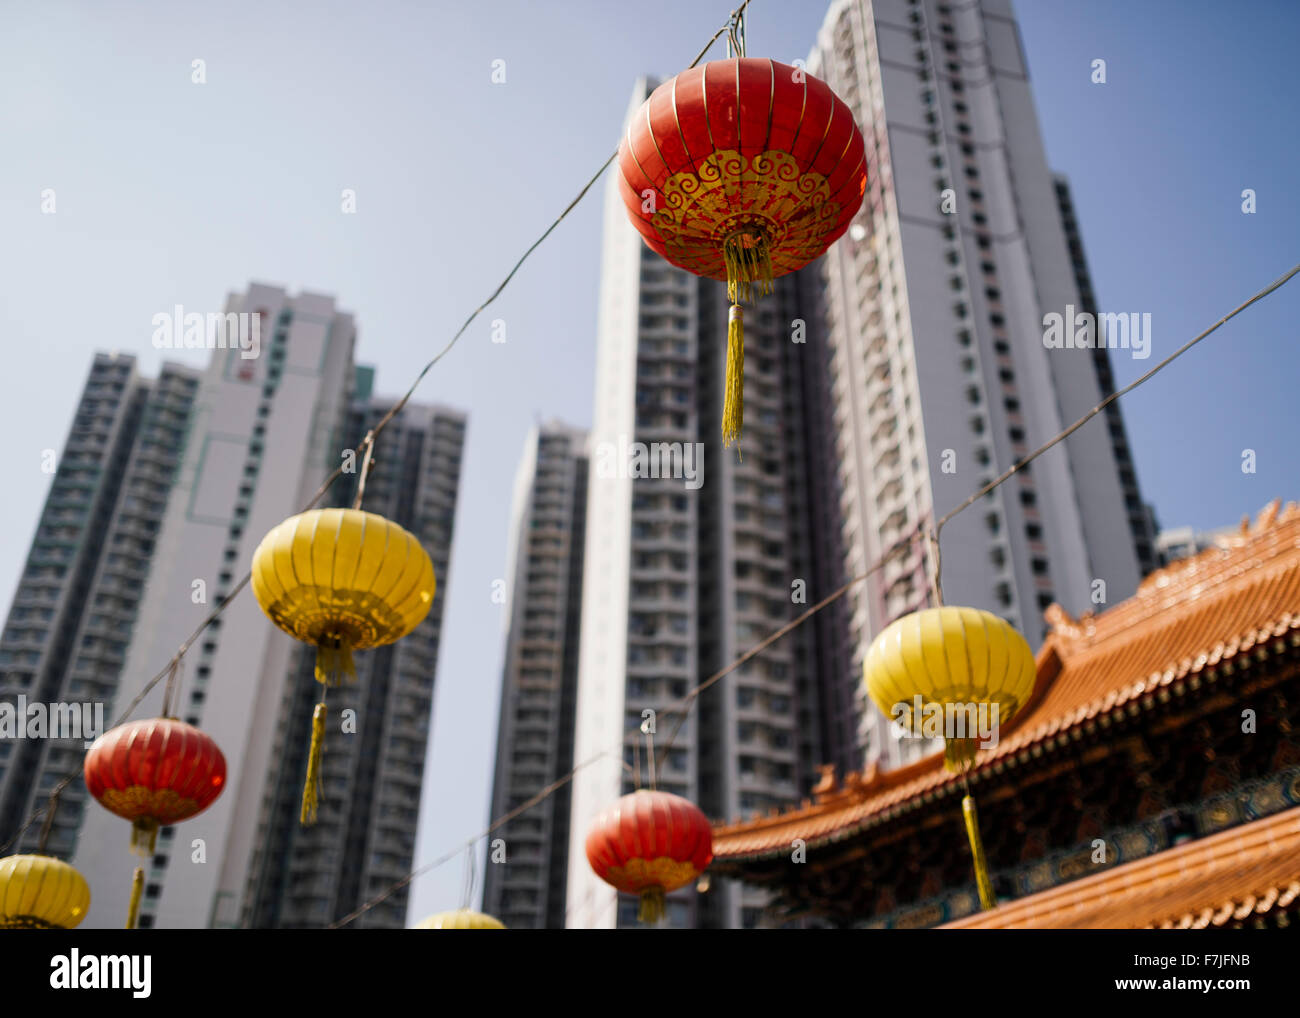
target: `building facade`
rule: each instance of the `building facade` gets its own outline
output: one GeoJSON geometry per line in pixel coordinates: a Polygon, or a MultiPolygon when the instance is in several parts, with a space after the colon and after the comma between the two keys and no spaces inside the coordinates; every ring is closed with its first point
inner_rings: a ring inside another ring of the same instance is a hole
{"type": "MultiPolygon", "coordinates": [[[[883,561],[880,572],[849,595],[851,666],[841,680],[860,689],[861,661],[875,634],[900,615],[930,604],[933,562],[924,532],[946,513],[1092,407],[1114,388],[1107,349],[1052,349],[1045,336],[1050,314],[1065,316],[1094,304],[1067,187],[1048,170],[1018,31],[1009,0],[957,4],[928,0],[834,0],[807,65],[852,108],[866,138],[869,177],[863,208],[847,233],[822,260],[847,574],[852,577],[883,561]]],[[[1117,404],[952,521],[942,532],[942,589],[946,601],[982,607],[1005,617],[1037,647],[1044,636],[1042,612],[1056,600],[1072,612],[1101,608],[1133,594],[1142,573],[1154,563],[1152,542],[1117,404]]],[[[929,749],[922,740],[899,740],[879,713],[861,709],[863,759],[899,766],[929,749]]]]}
{"type": "MultiPolygon", "coordinates": [[[[117,353],[96,355],[49,492],[0,642],[0,704],[89,705],[92,725],[97,704],[105,727],[113,720],[103,706],[116,689],[140,605],[141,588],[153,565],[157,541],[198,390],[199,371],[165,362],[155,380],[140,377],[134,357],[117,353]]],[[[43,806],[61,779],[79,772],[86,744],[99,732],[71,732],[72,737],[0,738],[0,845],[15,839],[13,851],[34,851],[42,831],[39,823],[19,833],[28,816],[43,806]]],[[[45,850],[65,858],[71,853],[85,806],[85,785],[75,780],[62,794],[45,850]]]]}
{"type": "MultiPolygon", "coordinates": [[[[550,421],[531,431],[516,477],[511,519],[505,610],[507,629],[491,816],[502,817],[568,774],[575,762],[573,749],[589,468],[586,432],[550,421]]],[[[493,832],[484,885],[484,909],[511,928],[565,928],[570,837],[570,789],[565,784],[535,807],[493,832]]]]}

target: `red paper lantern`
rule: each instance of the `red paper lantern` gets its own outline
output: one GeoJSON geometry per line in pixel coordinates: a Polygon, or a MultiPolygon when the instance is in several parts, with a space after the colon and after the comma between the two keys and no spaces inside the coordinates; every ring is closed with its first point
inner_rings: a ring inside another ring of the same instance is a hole
{"type": "Polygon", "coordinates": [[[619,148],[620,188],[632,222],[652,249],[676,266],[705,277],[727,280],[732,306],[723,433],[727,444],[739,437],[743,416],[743,317],[738,303],[770,292],[773,278],[795,271],[820,256],[846,230],[861,204],[867,182],[865,144],[850,108],[823,83],[800,68],[765,59],[741,58],[710,62],[684,72],[658,87],[633,117],[619,148]]]}
{"type": "Polygon", "coordinates": [[[206,809],[219,795],[226,781],[226,765],[223,754],[211,738],[193,726],[172,718],[156,718],[122,724],[99,737],[87,752],[84,763],[84,775],[88,791],[107,809],[133,823],[132,848],[138,855],[153,855],[158,828],[189,819],[206,809]]]}
{"type": "Polygon", "coordinates": [[[586,839],[586,854],[595,874],[620,891],[640,895],[640,920],[655,923],[663,916],[665,894],[693,882],[706,869],[712,858],[711,826],[702,811],[686,799],[661,791],[641,790],[623,797],[597,817],[586,839]]]}

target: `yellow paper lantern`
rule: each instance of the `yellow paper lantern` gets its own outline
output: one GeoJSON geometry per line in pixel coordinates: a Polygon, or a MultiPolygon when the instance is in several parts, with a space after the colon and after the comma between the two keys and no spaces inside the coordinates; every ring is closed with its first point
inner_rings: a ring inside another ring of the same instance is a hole
{"type": "MultiPolygon", "coordinates": [[[[1001,727],[1026,704],[1035,686],[1036,666],[1032,652],[1022,635],[997,615],[969,607],[944,606],[911,613],[890,624],[874,639],[864,662],[864,680],[869,695],[883,713],[919,734],[927,734],[929,724],[939,711],[944,717],[973,722],[971,707],[1001,727]]],[[[956,737],[945,727],[945,764],[952,770],[963,769],[972,762],[979,742],[976,737],[956,737]]]]}
{"type": "Polygon", "coordinates": [[[416,925],[415,929],[507,929],[500,921],[489,915],[466,909],[452,911],[440,912],[425,919],[416,925]]]}
{"type": "Polygon", "coordinates": [[[44,855],[16,855],[0,859],[0,929],[73,929],[84,919],[90,903],[90,891],[87,883],[80,873],[71,866],[53,857],[44,855]]]}
{"type": "MultiPolygon", "coordinates": [[[[275,625],[293,637],[317,647],[315,676],[326,688],[356,677],[351,651],[390,644],[415,630],[432,606],[436,585],[432,562],[417,539],[404,528],[378,515],[358,509],[314,509],[287,519],[267,534],[254,553],[250,581],[259,606],[275,625]]],[[[301,816],[302,824],[314,823],[320,791],[319,764],[325,724],[324,695],[313,713],[312,739],[301,816]]]]}
{"type": "MultiPolygon", "coordinates": [[[[905,616],[888,625],[873,642],[864,661],[864,681],[870,697],[885,714],[921,735],[936,734],[944,738],[944,765],[949,770],[965,773],[973,764],[979,743],[970,731],[992,734],[1023,708],[1034,690],[1037,666],[1025,638],[1001,618],[985,611],[966,607],[946,606],[926,609],[905,616]],[[942,723],[934,733],[931,726],[937,711],[942,723]]],[[[968,784],[961,804],[982,908],[996,908],[996,900],[980,834],[976,805],[968,784]]]]}

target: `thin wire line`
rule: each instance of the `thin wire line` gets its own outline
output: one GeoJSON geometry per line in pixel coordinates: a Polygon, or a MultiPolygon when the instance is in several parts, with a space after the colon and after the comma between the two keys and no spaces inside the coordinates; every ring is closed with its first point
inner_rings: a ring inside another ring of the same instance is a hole
{"type": "MultiPolygon", "coordinates": [[[[660,758],[660,766],[699,694],[748,661],[813,615],[819,612],[882,568],[898,547],[929,537],[921,521],[904,541],[895,543],[886,556],[783,626],[697,686],[684,697],[680,709],[664,711],[678,713],[678,720],[660,758]]],[[[1204,332],[1191,340],[1138,379],[1114,393],[1053,439],[980,490],[941,519],[933,532],[936,551],[938,533],[944,524],[1009,478],[1021,467],[1072,433],[1112,402],[1132,391],[1239,312],[1282,286],[1300,271],[1298,265],[1246,301],[1204,332]]],[[[491,825],[471,840],[474,844],[502,825],[543,800],[572,779],[580,769],[616,752],[621,757],[626,741],[626,734],[616,750],[606,751],[588,760],[491,825]]],[[[455,857],[456,851],[413,872],[387,891],[329,927],[338,928],[350,922],[420,875],[455,857]]],[[[936,590],[939,577],[936,561],[936,590]]]]}
{"type": "Polygon", "coordinates": [[[1071,425],[976,492],[938,521],[934,534],[934,544],[936,556],[936,587],[941,577],[938,555],[939,537],[946,523],[1012,476],[1016,472],[1065,439],[1119,398],[1135,389],[1249,306],[1278,289],[1300,272],[1300,263],[1241,304],[1198,335],[1186,343],[1134,381],[1108,396],[1071,425]]]}

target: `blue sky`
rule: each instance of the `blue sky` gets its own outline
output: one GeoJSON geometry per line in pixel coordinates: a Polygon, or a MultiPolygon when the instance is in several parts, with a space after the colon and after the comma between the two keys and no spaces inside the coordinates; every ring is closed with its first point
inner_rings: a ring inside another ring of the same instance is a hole
{"type": "MultiPolygon", "coordinates": [[[[0,509],[0,611],[6,611],[50,478],[40,471],[41,450],[61,447],[94,350],[131,351],[152,374],[160,359],[149,343],[152,314],[178,304],[209,311],[251,279],[332,294],[359,318],[359,359],[376,365],[379,392],[399,393],[614,148],[635,75],[682,69],[725,18],[732,4],[668,0],[652,7],[592,2],[401,3],[7,4],[0,44],[0,270],[5,369],[0,375],[0,423],[13,473],[0,509]],[[357,215],[339,212],[343,188],[357,191],[357,215]],[[42,215],[40,193],[54,188],[58,212],[42,215]],[[207,84],[191,83],[192,60],[205,60],[207,84]],[[505,60],[506,83],[492,84],[492,61],[505,60]]],[[[1300,204],[1296,191],[1299,6],[1285,2],[1032,2],[1016,4],[1050,165],[1069,175],[1101,309],[1153,314],[1153,359],[1114,361],[1122,385],[1297,262],[1300,204]],[[1107,60],[1107,84],[1090,82],[1090,62],[1107,60]],[[1241,213],[1243,189],[1256,190],[1258,212],[1241,213]]],[[[434,859],[486,825],[502,645],[500,607],[491,602],[492,581],[503,576],[511,482],[527,430],[538,417],[590,422],[601,198],[595,188],[418,391],[417,399],[462,407],[470,416],[417,861],[434,859]],[[491,319],[506,321],[507,343],[489,342],[491,319]]],[[[1221,330],[1122,403],[1144,493],[1165,526],[1219,527],[1297,490],[1297,282],[1221,330]],[[1244,449],[1256,451],[1257,473],[1241,473],[1244,449]]],[[[821,0],[753,0],[748,52],[788,61],[805,56],[826,10],[821,0]]],[[[457,861],[414,883],[412,916],[458,905],[463,872],[457,861]]]]}

